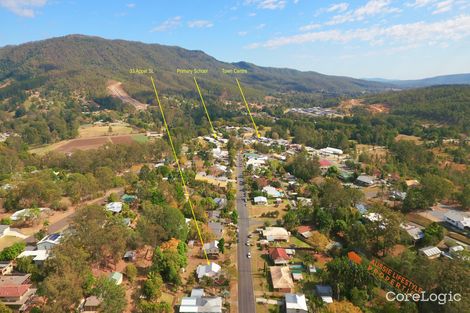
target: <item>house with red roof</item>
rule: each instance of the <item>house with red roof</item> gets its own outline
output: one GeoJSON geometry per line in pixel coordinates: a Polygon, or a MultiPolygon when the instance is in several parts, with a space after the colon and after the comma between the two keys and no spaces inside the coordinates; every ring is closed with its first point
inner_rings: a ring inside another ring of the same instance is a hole
{"type": "Polygon", "coordinates": [[[269,255],[271,259],[274,263],[276,265],[287,265],[290,259],[285,249],[283,248],[276,247],[271,249],[270,248],[269,255]]]}
{"type": "Polygon", "coordinates": [[[36,288],[32,288],[32,286],[29,279],[30,275],[24,275],[20,276],[2,276],[0,279],[0,301],[10,308],[14,310],[22,312],[28,309],[29,304],[36,292],[36,288]]]}

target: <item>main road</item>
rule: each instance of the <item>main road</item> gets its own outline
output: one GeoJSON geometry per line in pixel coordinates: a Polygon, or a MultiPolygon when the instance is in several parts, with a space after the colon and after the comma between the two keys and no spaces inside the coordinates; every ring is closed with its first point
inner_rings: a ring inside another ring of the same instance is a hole
{"type": "Polygon", "coordinates": [[[238,230],[239,228],[238,239],[238,313],[256,313],[252,275],[251,264],[250,260],[247,256],[248,252],[250,252],[250,247],[245,244],[248,239],[249,227],[249,215],[245,200],[246,200],[244,187],[243,174],[243,163],[241,153],[237,157],[237,168],[236,172],[237,178],[237,184],[236,203],[239,216],[238,223],[238,230]]]}

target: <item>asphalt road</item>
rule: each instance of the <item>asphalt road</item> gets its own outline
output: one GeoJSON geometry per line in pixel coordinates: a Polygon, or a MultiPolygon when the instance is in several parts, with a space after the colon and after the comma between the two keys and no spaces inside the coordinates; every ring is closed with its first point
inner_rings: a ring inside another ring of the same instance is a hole
{"type": "Polygon", "coordinates": [[[246,256],[250,250],[250,247],[246,245],[249,224],[248,211],[243,195],[244,182],[242,177],[243,167],[242,159],[241,155],[238,155],[237,164],[237,188],[236,203],[239,216],[238,223],[239,230],[238,259],[238,313],[256,313],[251,266],[250,259],[246,256]]]}

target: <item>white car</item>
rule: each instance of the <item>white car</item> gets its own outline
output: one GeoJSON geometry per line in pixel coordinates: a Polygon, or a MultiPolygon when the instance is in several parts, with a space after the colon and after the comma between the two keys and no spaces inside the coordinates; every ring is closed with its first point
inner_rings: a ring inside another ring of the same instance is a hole
{"type": "Polygon", "coordinates": [[[251,253],[249,252],[248,251],[247,258],[251,258],[251,253]]]}
{"type": "Polygon", "coordinates": [[[250,246],[251,245],[250,241],[246,241],[246,246],[250,246]]]}

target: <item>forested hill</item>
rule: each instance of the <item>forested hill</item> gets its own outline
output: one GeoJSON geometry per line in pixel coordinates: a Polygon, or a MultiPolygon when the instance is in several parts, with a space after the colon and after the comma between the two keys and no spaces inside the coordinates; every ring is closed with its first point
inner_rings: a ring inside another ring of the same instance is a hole
{"type": "Polygon", "coordinates": [[[201,51],[191,51],[179,47],[118,40],[109,40],[97,37],[78,35],[71,35],[62,37],[28,43],[16,46],[7,46],[0,49],[0,85],[8,79],[13,81],[12,86],[23,83],[24,87],[42,85],[73,90],[80,88],[93,95],[104,94],[107,81],[112,80],[123,82],[126,90],[133,94],[150,90],[148,77],[128,74],[130,68],[151,68],[156,71],[155,76],[160,89],[178,92],[194,91],[192,75],[176,75],[176,68],[201,68],[210,70],[208,75],[200,75],[201,84],[216,95],[221,94],[228,89],[234,89],[234,77],[220,72],[222,68],[235,68],[248,70],[248,74],[239,75],[249,91],[256,91],[261,95],[283,92],[320,92],[334,95],[353,94],[382,91],[391,86],[387,84],[345,77],[329,76],[314,72],[302,72],[297,70],[261,67],[244,62],[234,63],[221,62],[201,51]]]}
{"type": "Polygon", "coordinates": [[[470,132],[470,86],[448,85],[450,86],[439,86],[391,92],[367,96],[364,101],[369,104],[382,103],[390,106],[391,113],[398,115],[411,116],[422,119],[452,126],[469,134],[470,132]]]}

